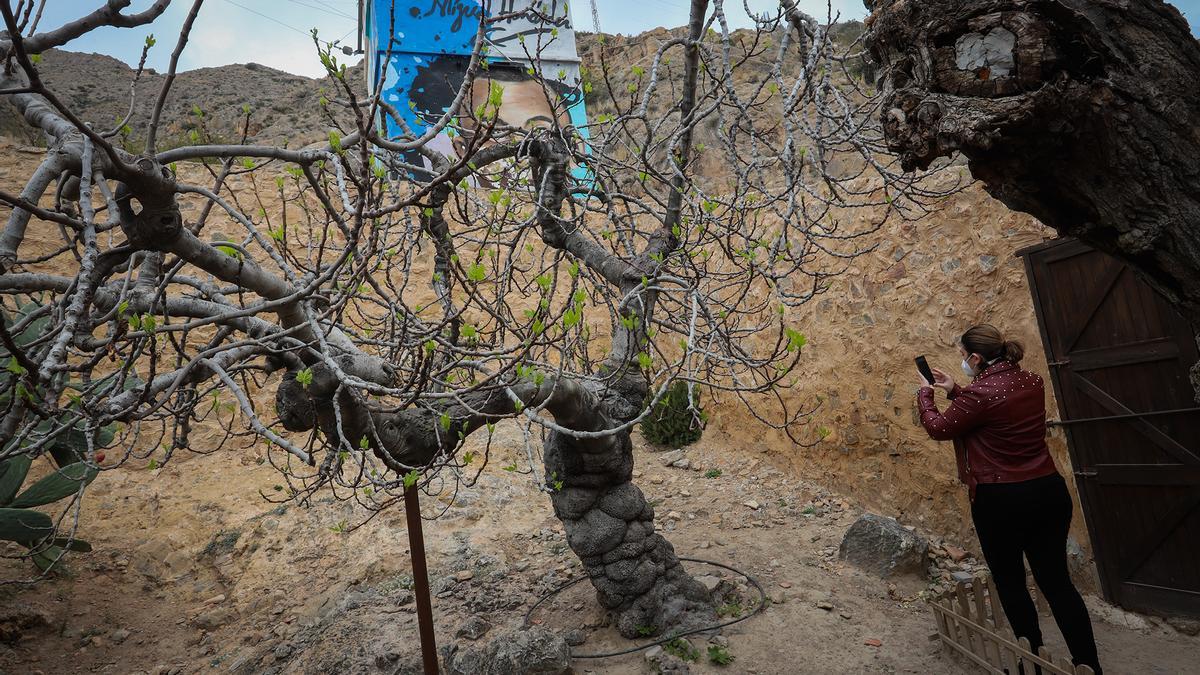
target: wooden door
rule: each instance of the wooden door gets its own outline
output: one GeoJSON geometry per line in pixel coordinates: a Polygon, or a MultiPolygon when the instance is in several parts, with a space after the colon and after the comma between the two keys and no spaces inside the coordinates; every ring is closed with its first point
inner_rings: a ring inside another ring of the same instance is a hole
{"type": "Polygon", "coordinates": [[[1163,298],[1120,261],[1069,238],[1022,250],[1076,479],[1104,593],[1109,600],[1128,608],[1150,612],[1200,615],[1200,414],[1188,376],[1190,367],[1200,360],[1195,335],[1188,323],[1168,306],[1163,298]]]}

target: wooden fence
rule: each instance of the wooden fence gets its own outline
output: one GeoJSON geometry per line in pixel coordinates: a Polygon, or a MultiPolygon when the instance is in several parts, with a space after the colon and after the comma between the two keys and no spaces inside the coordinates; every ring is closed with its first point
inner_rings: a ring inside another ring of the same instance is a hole
{"type": "MultiPolygon", "coordinates": [[[[930,600],[938,630],[937,638],[989,673],[1015,675],[1023,670],[1026,675],[1033,675],[1035,666],[1039,666],[1045,675],[1093,675],[1093,669],[1085,665],[1074,666],[1069,658],[1054,658],[1044,646],[1033,652],[1027,638],[1016,639],[1007,625],[991,575],[981,574],[966,582],[958,581],[954,588],[930,600]]],[[[1046,613],[1047,607],[1040,594],[1031,588],[1039,612],[1046,613]]]]}

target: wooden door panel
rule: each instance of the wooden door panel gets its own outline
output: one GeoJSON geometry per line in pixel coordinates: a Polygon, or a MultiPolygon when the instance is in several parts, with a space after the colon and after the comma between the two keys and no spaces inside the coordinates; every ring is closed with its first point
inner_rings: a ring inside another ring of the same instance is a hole
{"type": "MultiPolygon", "coordinates": [[[[1118,572],[1122,579],[1137,579],[1144,582],[1142,573],[1148,562],[1158,554],[1162,554],[1167,544],[1181,537],[1183,527],[1190,522],[1200,506],[1200,491],[1192,490],[1184,490],[1184,494],[1175,499],[1171,508],[1157,517],[1150,520],[1147,527],[1142,530],[1128,533],[1131,543],[1118,561],[1118,572]]],[[[1196,578],[1196,585],[1200,589],[1200,578],[1196,578]]]]}
{"type": "Polygon", "coordinates": [[[1093,276],[1084,288],[1087,292],[1082,294],[1083,302],[1072,308],[1072,312],[1062,318],[1065,323],[1070,322],[1063,329],[1062,353],[1070,353],[1077,348],[1084,349],[1097,344],[1107,344],[1111,331],[1110,325],[1111,319],[1104,310],[1111,297],[1113,289],[1125,274],[1125,267],[1113,259],[1092,272],[1093,276]],[[1080,341],[1086,334],[1090,339],[1080,341]]]}
{"type": "MultiPolygon", "coordinates": [[[[1151,418],[1142,418],[1134,417],[1122,422],[1143,435],[1146,439],[1179,463],[1184,464],[1193,464],[1200,463],[1200,459],[1180,442],[1160,429],[1151,418]]],[[[1071,383],[1080,394],[1093,400],[1110,415],[1117,416],[1129,415],[1135,412],[1086,377],[1069,370],[1071,383]]],[[[1145,408],[1138,412],[1146,412],[1145,408]]]]}
{"type": "Polygon", "coordinates": [[[1188,377],[1188,368],[1199,359],[1195,338],[1186,321],[1122,263],[1072,240],[1043,245],[1023,252],[1048,362],[1103,589],[1109,599],[1134,609],[1200,614],[1200,418],[1188,377]]]}
{"type": "Polygon", "coordinates": [[[1072,352],[1071,369],[1077,373],[1089,370],[1104,369],[1129,365],[1138,365],[1162,361],[1173,361],[1179,358],[1179,348],[1173,339],[1160,337],[1112,347],[1093,349],[1082,349],[1072,352]]]}

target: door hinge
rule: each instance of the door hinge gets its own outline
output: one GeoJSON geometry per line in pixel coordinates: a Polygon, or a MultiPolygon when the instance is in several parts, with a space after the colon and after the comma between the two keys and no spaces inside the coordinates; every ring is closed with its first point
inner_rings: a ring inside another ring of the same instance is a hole
{"type": "Polygon", "coordinates": [[[1066,358],[1061,360],[1053,361],[1047,363],[1047,367],[1051,367],[1070,366],[1070,358],[1066,358]]]}
{"type": "Polygon", "coordinates": [[[1098,471],[1095,469],[1084,469],[1082,470],[1077,470],[1073,472],[1075,476],[1082,477],[1087,477],[1089,478],[1098,476],[1098,471]]]}

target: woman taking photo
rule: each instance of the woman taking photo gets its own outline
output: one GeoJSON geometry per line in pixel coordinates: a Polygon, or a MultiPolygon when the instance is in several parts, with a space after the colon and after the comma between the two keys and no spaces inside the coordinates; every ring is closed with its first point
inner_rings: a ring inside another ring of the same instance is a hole
{"type": "Polygon", "coordinates": [[[1077,664],[1086,664],[1101,674],[1091,623],[1085,604],[1069,577],[1066,546],[1073,506],[1063,477],[1058,473],[1047,447],[1044,379],[1018,367],[1025,351],[1019,342],[1005,340],[997,328],[985,324],[972,327],[962,335],[958,347],[963,357],[962,370],[973,381],[961,387],[942,370],[933,369],[934,383],[923,383],[918,395],[922,424],[933,440],[953,440],[960,479],[968,486],[973,520],[983,554],[995,582],[1000,602],[1017,638],[1026,637],[1035,652],[1043,644],[1036,608],[1026,586],[1025,557],[1077,664]],[[932,387],[943,388],[951,402],[945,412],[939,412],[932,387]]]}

